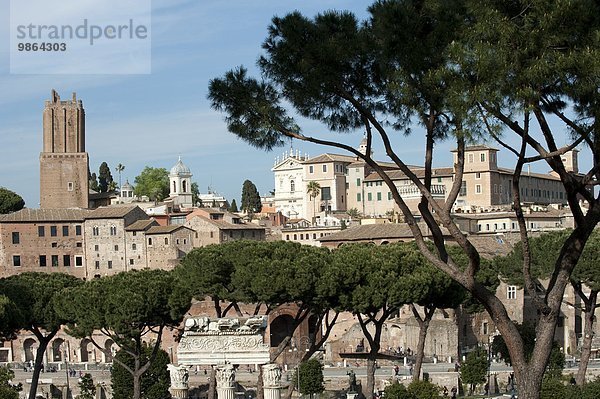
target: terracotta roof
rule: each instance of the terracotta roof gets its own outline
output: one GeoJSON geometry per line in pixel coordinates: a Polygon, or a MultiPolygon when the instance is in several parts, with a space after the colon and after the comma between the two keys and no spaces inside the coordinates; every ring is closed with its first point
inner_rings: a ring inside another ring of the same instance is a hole
{"type": "MultiPolygon", "coordinates": [[[[452,176],[453,168],[435,168],[432,172],[432,177],[445,176],[452,176]]],[[[386,172],[391,179],[394,180],[407,179],[407,177],[402,171],[398,170],[388,170],[386,172]]],[[[373,172],[365,177],[364,181],[381,181],[382,179],[377,172],[373,172]]],[[[425,169],[415,169],[417,170],[411,168],[413,173],[419,178],[423,178],[425,174],[425,169]]]]}
{"type": "Polygon", "coordinates": [[[318,163],[329,162],[333,161],[344,162],[348,162],[350,163],[356,161],[356,157],[352,156],[326,153],[312,158],[304,162],[305,164],[318,163]]]}
{"type": "Polygon", "coordinates": [[[144,220],[139,220],[134,222],[125,228],[126,231],[141,231],[146,230],[150,227],[156,225],[158,225],[158,222],[154,219],[148,219],[144,220]]]}
{"type": "Polygon", "coordinates": [[[35,209],[25,208],[19,211],[4,215],[0,215],[0,223],[21,222],[33,222],[56,221],[83,221],[88,216],[91,211],[77,208],[67,209],[35,209]]]}
{"type": "MultiPolygon", "coordinates": [[[[532,172],[522,171],[521,176],[523,177],[528,176],[540,178],[550,180],[560,181],[560,178],[556,176],[550,174],[536,173],[532,172]]],[[[507,174],[512,175],[514,174],[514,170],[506,168],[502,168],[498,167],[498,172],[502,174],[507,174]]]]}
{"type": "Polygon", "coordinates": [[[147,236],[149,234],[168,234],[173,232],[181,228],[185,228],[190,230],[192,230],[187,227],[182,225],[169,225],[165,226],[153,226],[149,228],[146,232],[147,236]]]}
{"type": "Polygon", "coordinates": [[[127,205],[116,205],[112,206],[100,207],[92,211],[85,219],[101,219],[122,218],[139,206],[135,205],[127,205]]]}
{"type": "MultiPolygon", "coordinates": [[[[349,228],[322,238],[317,240],[323,242],[336,241],[360,241],[380,239],[396,239],[400,238],[413,239],[413,235],[407,223],[386,223],[384,224],[379,224],[361,225],[349,228]]],[[[424,234],[425,235],[429,235],[428,230],[424,224],[420,226],[424,234]]],[[[445,235],[445,229],[443,229],[445,235]]]]}
{"type": "MultiPolygon", "coordinates": [[[[477,145],[467,146],[465,148],[465,152],[471,151],[490,150],[494,151],[498,151],[498,149],[487,145],[481,144],[477,145]]],[[[453,152],[457,152],[457,149],[454,149],[450,151],[453,152]]]]}

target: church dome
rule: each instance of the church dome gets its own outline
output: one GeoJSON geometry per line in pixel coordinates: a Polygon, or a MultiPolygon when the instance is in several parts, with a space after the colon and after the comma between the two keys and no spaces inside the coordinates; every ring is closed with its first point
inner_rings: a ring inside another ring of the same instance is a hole
{"type": "Polygon", "coordinates": [[[191,175],[191,172],[189,168],[181,161],[181,157],[179,157],[179,159],[177,163],[171,168],[170,175],[172,176],[191,175]]]}

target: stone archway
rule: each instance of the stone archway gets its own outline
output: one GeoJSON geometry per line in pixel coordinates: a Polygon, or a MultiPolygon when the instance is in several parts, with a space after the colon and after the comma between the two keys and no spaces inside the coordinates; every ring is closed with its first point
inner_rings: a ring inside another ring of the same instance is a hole
{"type": "Polygon", "coordinates": [[[53,362],[59,362],[63,361],[63,351],[65,343],[64,339],[60,338],[55,338],[57,339],[53,340],[51,345],[52,355],[51,357],[53,362]]]}
{"type": "Polygon", "coordinates": [[[291,335],[294,319],[291,315],[283,314],[276,317],[270,324],[270,347],[278,347],[285,338],[286,336],[291,335]]]}
{"type": "Polygon", "coordinates": [[[33,347],[37,346],[37,342],[35,339],[31,338],[27,338],[23,343],[23,347],[24,359],[25,362],[30,362],[35,360],[35,348],[33,347]]]}
{"type": "Polygon", "coordinates": [[[92,361],[91,356],[91,354],[93,350],[93,345],[90,340],[86,338],[86,339],[81,340],[80,345],[80,362],[88,362],[92,361]]]}
{"type": "Polygon", "coordinates": [[[109,339],[107,339],[104,344],[103,361],[106,363],[112,363],[113,361],[113,357],[116,352],[116,346],[113,340],[109,339]]]}

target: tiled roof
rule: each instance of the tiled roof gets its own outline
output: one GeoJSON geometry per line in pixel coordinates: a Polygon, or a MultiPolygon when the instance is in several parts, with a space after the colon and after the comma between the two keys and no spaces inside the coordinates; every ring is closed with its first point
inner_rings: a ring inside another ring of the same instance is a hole
{"type": "MultiPolygon", "coordinates": [[[[443,176],[451,176],[453,169],[451,168],[435,168],[432,172],[432,177],[443,176]]],[[[402,171],[398,170],[388,170],[386,172],[391,179],[394,180],[407,179],[407,177],[402,171]]],[[[365,177],[364,181],[378,181],[382,180],[382,179],[377,172],[373,172],[365,177]]],[[[425,169],[412,169],[413,173],[419,178],[423,178],[425,175],[425,169]]]]}
{"type": "Polygon", "coordinates": [[[335,161],[342,162],[348,162],[350,163],[356,161],[356,157],[352,156],[326,153],[315,157],[303,162],[307,164],[315,163],[319,163],[335,161]]]}
{"type": "MultiPolygon", "coordinates": [[[[404,238],[408,239],[412,239],[413,235],[407,223],[387,223],[383,224],[361,225],[349,228],[333,234],[321,238],[318,240],[322,242],[337,241],[359,241],[385,239],[400,239],[404,238]]],[[[429,234],[428,230],[424,224],[420,226],[425,236],[429,234]]]]}
{"type": "MultiPolygon", "coordinates": [[[[470,151],[490,150],[494,151],[498,151],[498,149],[487,145],[474,145],[470,146],[466,146],[465,148],[465,152],[470,151]]],[[[457,152],[457,149],[454,149],[450,151],[453,152],[457,152]]]]}
{"type": "Polygon", "coordinates": [[[150,227],[159,223],[154,219],[148,219],[144,220],[138,220],[134,222],[125,228],[126,231],[141,231],[146,230],[150,227]]]}
{"type": "Polygon", "coordinates": [[[4,215],[0,215],[0,223],[21,222],[34,222],[57,221],[83,221],[88,216],[91,211],[83,209],[74,208],[70,209],[35,209],[25,208],[21,210],[13,213],[4,215]]]}
{"type": "Polygon", "coordinates": [[[116,205],[112,206],[100,207],[92,211],[86,218],[89,219],[101,219],[122,218],[135,209],[138,205],[131,205],[116,205]]]}
{"type": "Polygon", "coordinates": [[[173,232],[181,228],[185,228],[189,229],[189,228],[182,225],[168,225],[166,226],[153,226],[149,228],[146,232],[147,236],[149,234],[168,234],[173,232]]]}
{"type": "MultiPolygon", "coordinates": [[[[545,179],[550,180],[560,181],[560,178],[551,174],[536,173],[532,172],[522,171],[521,175],[522,177],[527,176],[528,176],[545,179]]],[[[499,173],[512,175],[514,174],[514,170],[506,168],[502,168],[498,168],[499,173]]]]}

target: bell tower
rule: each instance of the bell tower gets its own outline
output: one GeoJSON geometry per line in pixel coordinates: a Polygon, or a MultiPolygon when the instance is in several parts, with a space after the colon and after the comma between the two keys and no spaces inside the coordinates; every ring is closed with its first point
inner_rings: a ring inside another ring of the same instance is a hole
{"type": "Polygon", "coordinates": [[[85,149],[85,114],[81,100],[77,100],[75,92],[70,100],[62,101],[56,91],[52,90],[51,99],[46,101],[43,113],[43,148],[40,154],[40,207],[49,209],[56,208],[88,208],[88,172],[89,159],[85,149]]]}

